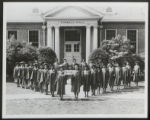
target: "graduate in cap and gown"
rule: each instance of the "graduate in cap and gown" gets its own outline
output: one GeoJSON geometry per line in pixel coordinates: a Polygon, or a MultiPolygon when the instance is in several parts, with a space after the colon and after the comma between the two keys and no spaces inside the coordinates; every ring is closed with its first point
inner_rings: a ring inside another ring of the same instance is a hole
{"type": "Polygon", "coordinates": [[[43,89],[46,95],[48,94],[48,86],[47,81],[48,69],[48,65],[49,64],[45,63],[42,65],[44,66],[43,73],[43,89]]]}
{"type": "Polygon", "coordinates": [[[25,77],[24,72],[24,65],[25,61],[24,63],[23,61],[19,63],[21,64],[20,71],[20,80],[22,88],[24,88],[24,81],[25,77]]]}
{"type": "Polygon", "coordinates": [[[98,94],[100,94],[100,89],[101,89],[103,84],[102,77],[102,72],[100,67],[101,66],[97,67],[97,78],[98,90],[98,94]]]}
{"type": "Polygon", "coordinates": [[[24,72],[24,86],[27,90],[28,86],[29,80],[30,79],[29,76],[29,68],[27,63],[25,63],[24,72]]]}
{"type": "Polygon", "coordinates": [[[43,87],[44,85],[44,68],[43,64],[40,64],[40,70],[39,68],[38,73],[39,77],[38,75],[39,81],[39,88],[41,93],[45,92],[44,91],[43,87]]]}
{"type": "Polygon", "coordinates": [[[111,91],[113,91],[114,83],[115,79],[115,75],[114,66],[113,68],[112,64],[108,64],[109,80],[108,81],[111,91]]]}
{"type": "Polygon", "coordinates": [[[140,71],[140,67],[138,62],[136,60],[133,70],[133,82],[137,83],[136,84],[137,87],[138,85],[138,84],[140,77],[140,73],[141,75],[140,71]]]}
{"type": "Polygon", "coordinates": [[[96,66],[93,64],[90,71],[91,73],[90,78],[91,84],[90,82],[91,85],[92,95],[95,95],[95,90],[96,90],[98,86],[97,73],[96,66]]]}
{"type": "Polygon", "coordinates": [[[132,70],[130,65],[128,61],[126,64],[127,72],[127,86],[130,87],[131,82],[131,78],[132,70]]]}
{"type": "Polygon", "coordinates": [[[31,82],[31,78],[30,80],[33,68],[33,65],[30,61],[29,63],[29,67],[28,65],[29,73],[29,79],[28,84],[28,88],[30,88],[31,82]]]}
{"type": "Polygon", "coordinates": [[[122,69],[122,77],[124,88],[127,88],[127,71],[126,64],[124,62],[122,69]]]}
{"type": "Polygon", "coordinates": [[[13,73],[14,82],[18,83],[17,84],[17,87],[19,87],[19,63],[17,61],[16,64],[14,68],[13,73]]]}
{"type": "Polygon", "coordinates": [[[103,63],[102,68],[102,74],[103,88],[103,93],[107,92],[106,91],[107,86],[109,78],[109,73],[107,68],[103,63]]]}
{"type": "Polygon", "coordinates": [[[115,72],[115,85],[117,86],[117,90],[121,89],[120,88],[121,80],[121,68],[120,68],[118,63],[116,63],[115,72]]]}
{"type": "Polygon", "coordinates": [[[88,65],[86,65],[84,70],[83,73],[83,80],[82,78],[83,86],[83,90],[85,94],[85,97],[88,97],[88,93],[90,90],[90,81],[91,83],[90,79],[91,81],[90,76],[91,75],[90,72],[88,65]]]}
{"type": "Polygon", "coordinates": [[[56,79],[57,85],[57,93],[60,97],[60,100],[64,99],[63,98],[64,93],[65,95],[65,83],[66,85],[65,81],[66,83],[65,79],[66,81],[65,77],[64,70],[63,66],[60,66],[60,68],[58,72],[57,81],[56,79]]]}
{"type": "Polygon", "coordinates": [[[47,78],[48,76],[47,81],[50,86],[50,90],[52,97],[54,97],[54,93],[56,90],[56,86],[55,82],[56,84],[57,71],[55,70],[53,65],[51,65],[49,71],[48,69],[48,73],[47,76],[48,74],[47,78]]]}
{"type": "Polygon", "coordinates": [[[72,92],[74,92],[75,98],[76,99],[78,99],[79,91],[80,93],[81,79],[81,71],[79,69],[79,65],[77,64],[74,65],[75,71],[75,72],[72,78],[72,92]]]}
{"type": "Polygon", "coordinates": [[[32,71],[30,78],[31,84],[30,85],[31,89],[35,89],[33,90],[38,91],[38,64],[36,63],[34,63],[32,71]]]}

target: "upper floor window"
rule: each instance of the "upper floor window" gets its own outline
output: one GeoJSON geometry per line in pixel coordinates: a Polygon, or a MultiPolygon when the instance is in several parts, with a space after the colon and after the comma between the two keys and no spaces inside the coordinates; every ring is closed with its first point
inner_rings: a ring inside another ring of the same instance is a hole
{"type": "Polygon", "coordinates": [[[135,46],[134,47],[133,52],[136,53],[136,42],[137,36],[136,38],[137,34],[136,30],[127,30],[127,37],[130,41],[131,45],[135,46]]]}
{"type": "Polygon", "coordinates": [[[39,34],[38,30],[30,30],[29,33],[29,44],[30,42],[32,46],[38,47],[39,34]]]}
{"type": "Polygon", "coordinates": [[[9,41],[13,40],[17,40],[17,31],[10,31],[12,30],[8,31],[8,39],[9,41]]]}
{"type": "Polygon", "coordinates": [[[114,37],[116,36],[116,30],[108,30],[110,29],[106,30],[106,40],[110,40],[114,37]]]}

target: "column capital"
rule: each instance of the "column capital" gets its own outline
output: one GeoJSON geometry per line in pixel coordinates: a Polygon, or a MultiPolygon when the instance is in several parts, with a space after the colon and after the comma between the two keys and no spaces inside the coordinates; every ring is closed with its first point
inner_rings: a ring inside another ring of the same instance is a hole
{"type": "Polygon", "coordinates": [[[42,29],[45,30],[46,29],[46,25],[42,25],[42,29]]]}
{"type": "Polygon", "coordinates": [[[99,25],[99,28],[102,29],[103,29],[103,25],[99,25]]]}
{"type": "Polygon", "coordinates": [[[86,25],[86,28],[91,28],[91,25],[86,25]]]}
{"type": "Polygon", "coordinates": [[[47,24],[47,28],[52,28],[54,26],[48,25],[47,24]]]}
{"type": "Polygon", "coordinates": [[[98,25],[93,25],[93,28],[98,28],[98,25]]]}
{"type": "Polygon", "coordinates": [[[55,28],[59,28],[61,26],[57,25],[55,26],[53,27],[55,28]]]}

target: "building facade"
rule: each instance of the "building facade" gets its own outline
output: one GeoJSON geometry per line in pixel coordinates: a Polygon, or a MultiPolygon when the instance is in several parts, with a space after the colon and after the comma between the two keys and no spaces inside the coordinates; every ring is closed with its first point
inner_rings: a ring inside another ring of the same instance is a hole
{"type": "Polygon", "coordinates": [[[131,44],[135,47],[135,54],[143,54],[145,50],[145,21],[142,19],[135,19],[137,20],[129,19],[117,19],[111,19],[115,16],[112,12],[110,7],[106,11],[110,16],[106,18],[107,14],[91,9],[76,7],[68,6],[70,7],[63,7],[48,11],[40,16],[43,19],[32,21],[7,21],[7,36],[8,40],[13,36],[16,40],[25,41],[30,43],[34,46],[39,47],[46,46],[50,47],[55,51],[59,61],[62,62],[63,58],[67,59],[69,63],[72,62],[72,58],[76,58],[79,63],[83,58],[87,61],[90,54],[93,50],[101,46],[102,40],[109,40],[119,34],[126,37],[131,40],[131,44]]]}

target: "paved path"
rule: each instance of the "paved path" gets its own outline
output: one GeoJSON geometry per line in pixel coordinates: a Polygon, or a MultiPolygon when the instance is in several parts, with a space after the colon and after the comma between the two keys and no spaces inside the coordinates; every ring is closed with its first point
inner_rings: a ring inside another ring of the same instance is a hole
{"type": "Polygon", "coordinates": [[[89,93],[89,98],[84,98],[84,94],[82,90],[83,89],[81,86],[81,91],[79,95],[79,99],[77,102],[74,98],[74,94],[70,92],[71,88],[69,82],[66,86],[66,95],[64,96],[64,100],[60,101],[58,96],[56,94],[56,97],[51,97],[51,95],[45,95],[41,93],[32,91],[32,90],[20,88],[21,87],[16,87],[16,84],[12,83],[7,83],[7,87],[6,92],[7,92],[6,101],[6,110],[8,115],[13,115],[34,114],[129,114],[140,114],[144,113],[144,84],[142,81],[139,88],[134,87],[134,84],[132,84],[133,87],[129,89],[123,89],[119,92],[111,92],[108,88],[108,93],[95,96],[91,96],[91,93],[89,93]]]}

